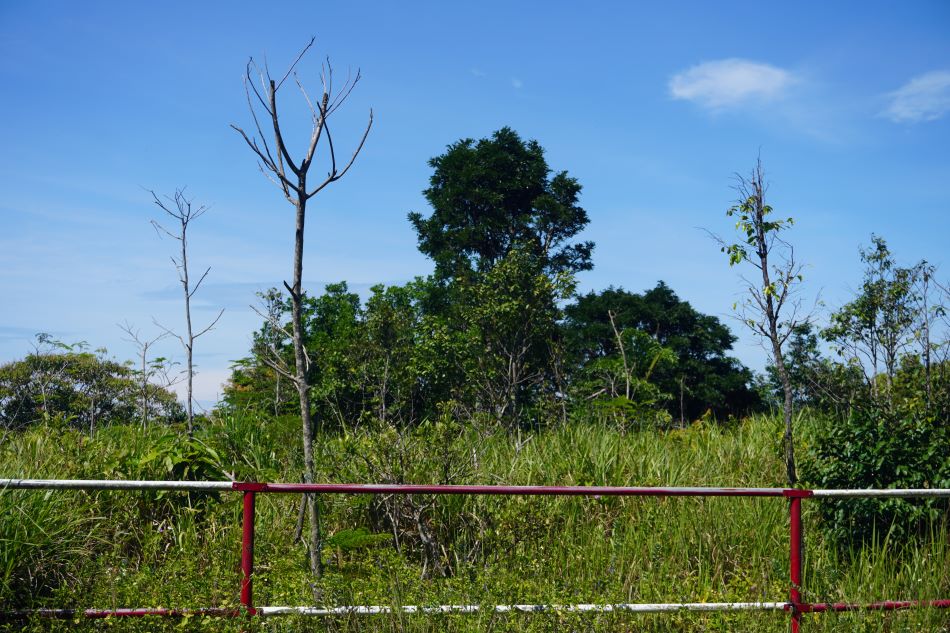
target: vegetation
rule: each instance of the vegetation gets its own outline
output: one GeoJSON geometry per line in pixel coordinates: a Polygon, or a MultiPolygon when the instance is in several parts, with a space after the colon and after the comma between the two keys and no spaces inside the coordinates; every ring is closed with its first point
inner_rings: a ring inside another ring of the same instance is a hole
{"type": "MultiPolygon", "coordinates": [[[[942,307],[932,313],[926,306],[941,306],[940,297],[930,296],[933,288],[924,282],[930,273],[925,261],[911,267],[898,267],[883,238],[872,237],[872,248],[860,252],[867,271],[859,295],[832,315],[830,325],[821,334],[847,362],[843,365],[821,361],[811,353],[799,376],[820,387],[822,400],[834,402],[845,414],[835,423],[822,426],[812,450],[808,477],[820,487],[928,488],[950,486],[950,366],[947,355],[949,341],[932,338],[932,315],[944,315],[942,307]]],[[[866,500],[858,504],[832,504],[825,507],[825,525],[840,543],[867,541],[887,529],[899,539],[923,531],[932,519],[947,515],[948,500],[866,500]]]]}
{"type": "MultiPolygon", "coordinates": [[[[787,596],[788,506],[780,499],[722,499],[449,497],[423,500],[422,521],[392,523],[405,509],[380,496],[325,497],[324,590],[327,604],[465,604],[783,600],[787,596]],[[437,570],[426,537],[438,541],[437,570]]],[[[117,492],[35,492],[6,490],[0,493],[4,563],[3,606],[234,606],[238,601],[241,503],[236,495],[181,495],[117,492]]],[[[730,427],[700,422],[683,429],[628,431],[578,418],[520,439],[500,427],[464,428],[446,421],[425,425],[398,438],[364,428],[326,437],[320,480],[368,481],[393,464],[392,479],[414,483],[443,481],[447,475],[465,483],[620,485],[782,485],[781,418],[751,417],[730,427]]],[[[297,479],[303,460],[293,443],[298,422],[287,415],[262,424],[257,416],[215,416],[184,445],[176,427],[110,427],[92,436],[69,430],[54,438],[42,425],[11,437],[2,448],[3,475],[82,477],[297,479]]],[[[937,520],[918,540],[904,541],[879,532],[873,545],[840,551],[819,529],[822,501],[804,503],[807,541],[805,599],[866,601],[882,598],[939,598],[950,592],[950,553],[945,524],[937,520]]],[[[554,630],[563,627],[602,630],[787,630],[787,614],[561,614],[341,617],[323,623],[333,630],[554,630]]],[[[255,598],[258,604],[308,604],[308,569],[293,538],[299,498],[262,494],[258,504],[255,598]]],[[[878,612],[806,616],[809,631],[936,630],[949,624],[945,612],[921,610],[887,614],[878,612]]],[[[124,630],[174,629],[180,623],[155,620],[114,622],[124,630]]],[[[238,630],[240,623],[197,618],[184,623],[186,629],[238,630]]],[[[264,621],[263,630],[303,630],[315,625],[290,618],[264,621]]],[[[816,419],[799,419],[807,443],[816,419]]],[[[35,620],[28,626],[45,631],[57,625],[35,620]]]]}
{"type": "MultiPolygon", "coordinates": [[[[721,242],[732,264],[751,264],[763,281],[749,284],[743,320],[768,342],[774,363],[759,378],[729,354],[736,337],[717,318],[699,313],[663,282],[639,294],[614,287],[577,297],[575,274],[593,267],[593,244],[576,239],[588,222],[576,179],[548,167],[541,146],[505,127],[486,139],[457,141],[430,162],[429,215],[409,214],[422,252],[433,259],[434,274],[397,286],[375,286],[364,300],[341,281],[309,295],[302,286],[303,232],[307,200],[342,175],[328,143],[330,170],[322,185],[307,184],[308,169],[329,117],[354,85],[311,105],[313,133],[307,154],[295,163],[284,148],[276,102],[278,83],[264,69],[263,91],[248,87],[274,128],[273,146],[239,131],[295,209],[297,221],[293,282],[260,294],[262,324],[246,357],[236,362],[219,408],[193,423],[167,389],[167,360],[148,360],[148,344],[126,327],[141,348],[138,368],[42,336],[35,353],[0,368],[0,477],[672,486],[779,486],[799,483],[794,446],[800,447],[801,484],[825,488],[950,487],[950,342],[947,338],[947,293],[926,261],[902,268],[880,237],[860,256],[868,268],[858,295],[834,312],[825,328],[795,315],[799,268],[780,234],[792,220],[773,220],[760,164],[739,186],[737,244],[721,242]]],[[[783,600],[788,591],[787,510],[779,499],[546,498],[386,495],[304,497],[261,495],[255,589],[258,604],[395,605],[783,600]],[[311,527],[304,546],[300,537],[307,516],[311,527]]],[[[87,606],[236,606],[241,516],[232,495],[107,492],[36,492],[0,490],[0,607],[87,606]]],[[[806,501],[806,601],[945,598],[950,591],[950,545],[947,500],[806,501]]],[[[334,630],[518,629],[785,630],[788,615],[778,614],[555,614],[341,617],[322,622],[334,630]]],[[[810,616],[809,630],[948,630],[947,613],[921,611],[810,616]]],[[[198,618],[157,626],[238,630],[244,623],[198,618]]],[[[305,629],[309,625],[292,619],[254,624],[264,629],[305,629]]],[[[33,619],[33,629],[58,627],[33,619]]],[[[122,625],[152,630],[151,622],[122,625]]]]}
{"type": "Polygon", "coordinates": [[[19,430],[40,423],[60,427],[82,428],[92,434],[98,427],[150,417],[165,421],[176,421],[183,413],[173,393],[140,378],[144,375],[160,371],[164,359],[157,359],[158,367],[154,365],[137,371],[128,363],[123,364],[107,358],[105,349],[90,351],[86,343],[66,344],[39,333],[35,350],[23,359],[0,366],[0,429],[19,430]]]}
{"type": "Polygon", "coordinates": [[[654,354],[636,362],[654,365],[648,382],[655,387],[661,398],[660,405],[682,425],[708,414],[719,420],[740,416],[760,408],[759,396],[751,387],[753,374],[737,360],[727,356],[736,338],[718,318],[698,313],[688,302],[680,300],[672,289],[660,280],[654,288],[640,294],[612,288],[578,297],[576,302],[565,307],[564,336],[571,364],[580,368],[619,356],[616,329],[634,332],[668,351],[668,357],[654,363],[654,354]]]}

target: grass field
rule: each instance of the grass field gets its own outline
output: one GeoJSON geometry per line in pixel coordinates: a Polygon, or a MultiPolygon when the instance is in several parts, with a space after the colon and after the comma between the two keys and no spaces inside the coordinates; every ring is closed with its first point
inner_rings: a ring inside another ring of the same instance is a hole
{"type": "MultiPolygon", "coordinates": [[[[321,584],[326,604],[426,605],[457,604],[785,601],[788,595],[788,507],[782,498],[687,498],[446,497],[414,499],[428,533],[436,539],[445,574],[433,573],[432,560],[409,528],[394,539],[381,515],[379,499],[326,494],[322,500],[328,544],[324,551],[326,572],[321,584]]],[[[0,492],[0,599],[4,608],[49,607],[234,606],[238,604],[241,495],[7,490],[0,492]]],[[[757,416],[726,427],[699,423],[683,430],[625,432],[599,424],[582,422],[515,435],[498,430],[481,431],[440,424],[395,437],[391,431],[354,430],[320,438],[322,480],[372,482],[382,475],[409,483],[482,483],[641,486],[782,486],[784,469],[779,457],[780,421],[757,416]]],[[[302,470],[296,421],[222,418],[206,424],[189,444],[170,428],[112,427],[89,437],[71,430],[40,428],[6,436],[0,449],[0,476],[58,478],[223,479],[232,474],[239,479],[298,481],[302,470]]],[[[824,539],[816,511],[818,499],[803,503],[806,540],[804,594],[807,601],[857,601],[950,598],[950,545],[946,525],[933,526],[929,537],[898,544],[883,534],[872,547],[842,552],[824,539]]],[[[265,630],[490,630],[785,631],[789,619],[785,613],[677,614],[506,614],[349,616],[327,619],[276,618],[252,625],[265,630]]],[[[258,495],[255,604],[302,605],[312,600],[304,546],[293,541],[299,498],[293,495],[258,495]]],[[[804,631],[950,631],[950,612],[917,611],[805,615],[804,631]]],[[[243,624],[208,617],[182,621],[16,622],[11,629],[54,630],[72,628],[238,630],[243,624]]],[[[810,420],[801,420],[801,446],[808,446],[810,420]]]]}

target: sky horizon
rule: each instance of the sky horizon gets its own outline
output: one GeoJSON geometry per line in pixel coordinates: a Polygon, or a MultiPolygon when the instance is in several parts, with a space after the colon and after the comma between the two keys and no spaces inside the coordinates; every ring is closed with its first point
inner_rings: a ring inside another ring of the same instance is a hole
{"type": "MultiPolygon", "coordinates": [[[[309,215],[303,279],[310,293],[343,279],[363,295],[374,283],[400,284],[433,269],[418,250],[407,212],[430,212],[422,194],[431,173],[427,161],[461,138],[481,138],[506,125],[545,148],[549,166],[577,177],[591,222],[579,238],[595,241],[594,270],[578,275],[581,293],[616,286],[640,293],[662,280],[697,310],[721,318],[739,338],[733,355],[761,372],[766,353],[730,316],[741,282],[705,229],[730,237],[735,174],[747,174],[761,154],[777,214],[797,219],[788,236],[805,265],[804,298],[824,300],[823,316],[849,299],[862,278],[858,249],[880,234],[903,266],[925,259],[950,278],[946,244],[950,228],[950,4],[935,1],[896,6],[881,2],[805,3],[749,10],[749,3],[681,2],[658,8],[606,2],[581,12],[569,3],[483,3],[476,7],[423,3],[314,8],[310,3],[285,3],[277,14],[247,3],[141,5],[11,1],[0,5],[0,75],[9,95],[0,105],[1,264],[0,364],[25,356],[39,331],[69,342],[84,340],[123,361],[136,354],[117,324],[128,322],[149,337],[159,333],[152,319],[180,332],[183,319],[170,239],[159,239],[149,220],[161,218],[147,190],[167,195],[184,186],[195,202],[212,208],[190,228],[192,276],[212,267],[193,308],[198,329],[225,308],[220,325],[196,343],[196,398],[206,407],[216,399],[231,362],[246,355],[260,319],[250,308],[256,291],[281,286],[292,270],[293,211],[278,191],[257,170],[253,156],[229,125],[251,126],[241,79],[250,55],[280,74],[313,35],[317,42],[300,66],[301,81],[314,88],[323,56],[329,56],[340,81],[358,66],[363,78],[339,116],[334,139],[345,155],[358,140],[372,106],[376,119],[365,148],[350,173],[313,199],[309,215]]],[[[293,150],[305,143],[309,126],[297,96],[287,92],[287,118],[293,150]]],[[[176,342],[165,340],[157,352],[184,360],[176,342]]]]}

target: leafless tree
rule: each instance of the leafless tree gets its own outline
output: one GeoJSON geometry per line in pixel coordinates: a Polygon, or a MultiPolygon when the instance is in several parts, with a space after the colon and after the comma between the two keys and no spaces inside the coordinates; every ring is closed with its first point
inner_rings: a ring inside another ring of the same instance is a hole
{"type": "MultiPolygon", "coordinates": [[[[329,119],[344,103],[360,79],[360,72],[348,77],[337,91],[333,87],[333,69],[328,60],[323,64],[321,75],[322,95],[314,102],[296,74],[296,66],[315,42],[311,39],[280,79],[273,78],[266,64],[261,69],[251,57],[246,66],[244,85],[249,109],[254,127],[250,135],[238,126],[232,125],[257,157],[259,169],[281,192],[294,209],[296,218],[292,283],[283,282],[290,295],[292,310],[292,333],[295,366],[293,372],[284,370],[284,375],[296,385],[300,403],[306,480],[312,481],[314,474],[314,436],[322,427],[321,420],[314,420],[310,403],[308,373],[310,360],[305,349],[302,316],[302,274],[305,220],[309,200],[326,187],[344,176],[353,165],[367,138],[373,122],[372,109],[365,130],[346,164],[338,164],[336,150],[329,126],[329,119]],[[277,101],[279,91],[291,77],[297,86],[310,111],[311,133],[304,155],[295,162],[285,143],[277,101]],[[317,179],[313,185],[308,179],[321,141],[325,144],[326,175],[317,179]]],[[[319,520],[319,504],[311,498],[310,509],[310,564],[312,573],[318,578],[322,576],[321,539],[319,520]]],[[[320,600],[320,591],[315,583],[314,598],[320,600]]],[[[281,363],[274,363],[273,368],[279,368],[281,363]]]]}
{"type": "Polygon", "coordinates": [[[142,337],[139,329],[127,322],[117,325],[127,336],[124,340],[135,345],[138,363],[137,375],[139,382],[140,420],[144,431],[149,421],[151,391],[149,387],[154,377],[158,376],[161,388],[169,388],[181,380],[181,376],[171,376],[168,371],[169,363],[162,357],[149,360],[149,352],[155,344],[169,336],[168,332],[163,332],[151,338],[142,337]]]}
{"type": "Polygon", "coordinates": [[[783,441],[788,484],[793,487],[797,482],[793,435],[793,389],[784,359],[783,350],[786,342],[798,325],[808,321],[809,315],[803,314],[801,301],[797,291],[802,279],[803,265],[796,260],[794,247],[779,235],[793,224],[793,218],[775,218],[772,207],[765,202],[767,188],[762,163],[759,159],[749,176],[736,175],[737,203],[726,212],[735,219],[740,242],[730,243],[715,235],[713,237],[729,257],[730,265],[750,265],[756,272],[757,280],[741,277],[744,287],[743,298],[734,305],[741,321],[766,344],[783,387],[784,395],[783,410],[785,429],[783,441]]]}
{"type": "Polygon", "coordinates": [[[169,335],[179,340],[186,354],[187,406],[186,404],[188,436],[193,434],[194,419],[193,404],[193,383],[194,373],[193,354],[195,341],[214,327],[224,312],[223,307],[217,315],[206,327],[195,333],[192,322],[191,307],[191,300],[210,271],[209,266],[193,286],[190,281],[188,259],[188,239],[187,232],[191,222],[202,216],[209,208],[204,205],[194,207],[192,201],[186,197],[184,189],[177,189],[173,196],[159,197],[154,191],[150,191],[154,204],[177,222],[177,231],[173,232],[155,220],[150,221],[159,235],[164,234],[180,243],[180,255],[171,257],[183,289],[186,326],[186,335],[181,335],[155,321],[156,325],[169,335]]]}

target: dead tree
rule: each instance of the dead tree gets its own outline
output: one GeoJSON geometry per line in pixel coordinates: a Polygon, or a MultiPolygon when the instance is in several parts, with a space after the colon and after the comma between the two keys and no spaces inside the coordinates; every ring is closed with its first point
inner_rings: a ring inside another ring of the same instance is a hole
{"type": "Polygon", "coordinates": [[[209,266],[192,287],[189,275],[187,231],[190,223],[203,215],[209,208],[204,205],[194,207],[191,200],[186,197],[183,189],[177,189],[173,196],[165,196],[161,198],[153,191],[148,192],[152,195],[155,204],[178,223],[178,232],[172,232],[155,220],[150,221],[159,235],[165,234],[180,243],[180,255],[171,257],[183,289],[186,327],[186,335],[181,335],[155,321],[156,325],[169,335],[179,340],[186,354],[187,407],[186,405],[188,435],[192,435],[194,423],[193,404],[193,383],[194,373],[193,354],[195,341],[214,327],[224,312],[223,307],[209,325],[195,333],[193,327],[191,311],[191,300],[210,271],[209,266]]]}
{"type": "MultiPolygon", "coordinates": [[[[163,332],[152,338],[143,338],[139,330],[127,322],[117,325],[127,336],[126,341],[135,345],[139,364],[137,371],[139,383],[140,419],[143,431],[148,426],[150,394],[149,386],[153,377],[157,375],[168,377],[163,370],[166,360],[160,357],[149,361],[149,351],[155,344],[169,336],[168,332],[163,332]]],[[[166,380],[162,386],[167,388],[175,384],[177,380],[166,380]]]]}
{"type": "MultiPolygon", "coordinates": [[[[259,170],[278,187],[295,212],[295,234],[292,283],[283,282],[291,298],[294,371],[280,370],[297,388],[300,404],[306,480],[312,481],[314,476],[314,435],[322,430],[321,421],[313,419],[309,393],[308,369],[310,361],[304,346],[302,315],[302,272],[305,222],[308,201],[326,187],[344,176],[354,163],[367,138],[373,122],[373,114],[370,110],[368,123],[352,155],[345,164],[338,164],[334,142],[329,127],[329,119],[346,100],[360,79],[360,72],[348,77],[339,90],[334,90],[332,68],[328,60],[323,64],[321,75],[322,95],[316,100],[312,99],[297,76],[296,66],[315,42],[312,38],[279,80],[272,77],[266,64],[260,69],[251,57],[246,66],[244,85],[249,109],[254,127],[250,135],[238,126],[232,125],[257,157],[259,170]],[[311,134],[303,156],[295,162],[285,143],[277,101],[279,91],[291,77],[309,108],[311,118],[311,134]],[[325,142],[327,172],[313,184],[308,179],[320,143],[325,142]]],[[[318,578],[322,575],[321,540],[319,520],[319,506],[315,499],[310,499],[310,565],[312,573],[318,578]]],[[[319,588],[314,585],[314,598],[320,600],[319,588]]],[[[277,370],[281,364],[275,363],[273,367],[277,370]]]]}

